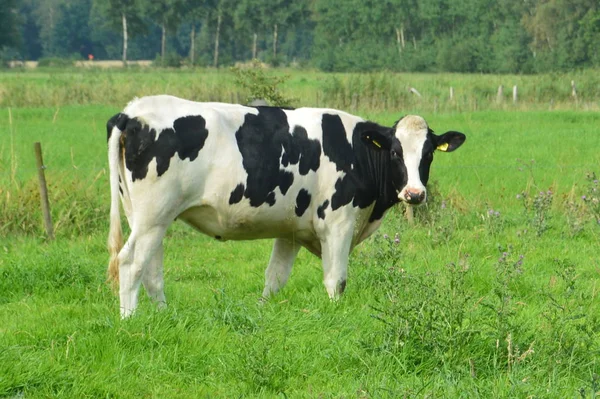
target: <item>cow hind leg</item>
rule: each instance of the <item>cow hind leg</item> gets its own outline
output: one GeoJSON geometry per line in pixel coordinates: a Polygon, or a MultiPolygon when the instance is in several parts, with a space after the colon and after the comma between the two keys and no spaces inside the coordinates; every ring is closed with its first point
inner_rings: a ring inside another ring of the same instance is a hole
{"type": "Polygon", "coordinates": [[[284,287],[290,275],[294,261],[301,246],[296,241],[280,238],[275,240],[269,264],[265,272],[265,287],[262,295],[265,299],[274,294],[284,287]]]}
{"type": "Polygon", "coordinates": [[[330,299],[337,300],[345,290],[347,277],[347,270],[351,241],[351,234],[329,234],[327,238],[321,242],[322,250],[322,257],[324,276],[324,284],[330,299]]]}
{"type": "MultiPolygon", "coordinates": [[[[162,254],[162,241],[165,231],[162,227],[155,227],[146,230],[142,233],[136,233],[135,228],[132,233],[123,250],[119,255],[120,259],[119,273],[120,277],[120,299],[121,317],[125,318],[131,316],[137,307],[139,290],[142,280],[147,269],[151,268],[150,264],[156,257],[157,253],[162,254]]],[[[156,275],[153,271],[149,276],[156,275]]]]}
{"type": "Polygon", "coordinates": [[[163,246],[161,241],[156,250],[153,257],[144,271],[142,275],[142,283],[148,295],[152,301],[156,303],[159,308],[163,308],[166,307],[166,298],[164,292],[163,263],[163,246]]]}

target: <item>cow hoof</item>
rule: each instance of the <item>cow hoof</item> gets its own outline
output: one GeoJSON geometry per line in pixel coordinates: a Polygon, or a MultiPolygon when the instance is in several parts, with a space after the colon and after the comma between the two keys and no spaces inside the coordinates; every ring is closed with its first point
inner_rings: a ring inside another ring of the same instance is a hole
{"type": "Polygon", "coordinates": [[[336,301],[339,300],[345,289],[346,285],[346,280],[341,280],[336,283],[332,284],[325,283],[328,293],[329,297],[332,301],[336,301]]]}

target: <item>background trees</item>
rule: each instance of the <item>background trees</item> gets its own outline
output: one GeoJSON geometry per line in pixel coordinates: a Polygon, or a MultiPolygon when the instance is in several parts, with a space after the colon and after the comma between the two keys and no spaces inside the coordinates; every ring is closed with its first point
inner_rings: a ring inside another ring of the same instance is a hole
{"type": "Polygon", "coordinates": [[[20,37],[19,34],[19,26],[25,24],[23,22],[17,13],[17,0],[4,0],[0,5],[0,50],[6,47],[13,47],[18,46],[20,37]]]}
{"type": "Polygon", "coordinates": [[[297,62],[332,71],[364,71],[368,70],[527,73],[600,66],[600,6],[597,0],[434,0],[158,0],[3,0],[0,6],[0,53],[6,58],[37,59],[43,57],[87,58],[90,53],[97,59],[163,59],[168,55],[192,64],[220,66],[256,58],[275,64],[297,62]]]}

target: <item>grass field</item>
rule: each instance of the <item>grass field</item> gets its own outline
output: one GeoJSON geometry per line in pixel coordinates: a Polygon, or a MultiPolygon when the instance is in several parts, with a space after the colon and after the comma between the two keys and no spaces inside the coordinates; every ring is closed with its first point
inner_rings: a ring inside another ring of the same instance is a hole
{"type": "MultiPolygon", "coordinates": [[[[99,103],[41,104],[3,108],[0,122],[0,397],[19,398],[65,397],[158,398],[218,397],[499,398],[593,398],[600,395],[600,196],[599,113],[574,109],[555,111],[500,109],[459,112],[414,104],[409,108],[358,107],[357,113],[387,125],[408,111],[423,114],[435,131],[458,130],[467,134],[467,143],[455,153],[437,155],[432,170],[432,197],[428,206],[416,210],[414,226],[407,223],[400,207],[389,214],[380,230],[352,253],[347,291],[340,302],[330,303],[323,287],[320,260],[302,250],[286,289],[266,304],[257,304],[270,251],[269,241],[219,243],[175,223],[165,241],[165,278],[169,309],[157,312],[145,297],[135,317],[123,321],[118,318],[118,301],[105,282],[109,194],[106,170],[105,121],[121,108],[115,97],[99,103]],[[43,237],[32,145],[36,140],[42,143],[57,239],[48,243],[43,237]]],[[[34,83],[38,75],[26,75],[20,86],[37,85],[53,94],[45,83],[34,83]]],[[[177,77],[173,74],[163,78],[182,88],[189,76],[177,77]]],[[[137,83],[158,89],[140,73],[137,83]]],[[[66,82],[67,76],[49,74],[50,80],[66,82]]],[[[95,79],[93,73],[81,77],[84,86],[95,79]]],[[[14,79],[14,74],[0,75],[1,83],[14,79]]],[[[102,89],[106,94],[124,82],[102,89]]]]}

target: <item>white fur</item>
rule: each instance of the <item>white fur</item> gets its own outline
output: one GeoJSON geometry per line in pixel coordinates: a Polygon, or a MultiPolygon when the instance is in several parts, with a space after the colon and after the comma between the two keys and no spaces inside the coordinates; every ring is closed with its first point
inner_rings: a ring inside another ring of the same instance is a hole
{"type": "Polygon", "coordinates": [[[407,191],[421,192],[426,193],[426,189],[420,178],[419,167],[421,161],[423,146],[427,138],[428,128],[424,119],[418,116],[408,115],[403,118],[397,125],[395,135],[401,143],[403,150],[404,162],[406,167],[408,178],[407,184],[398,194],[398,198],[403,201],[406,197],[407,191]]]}

